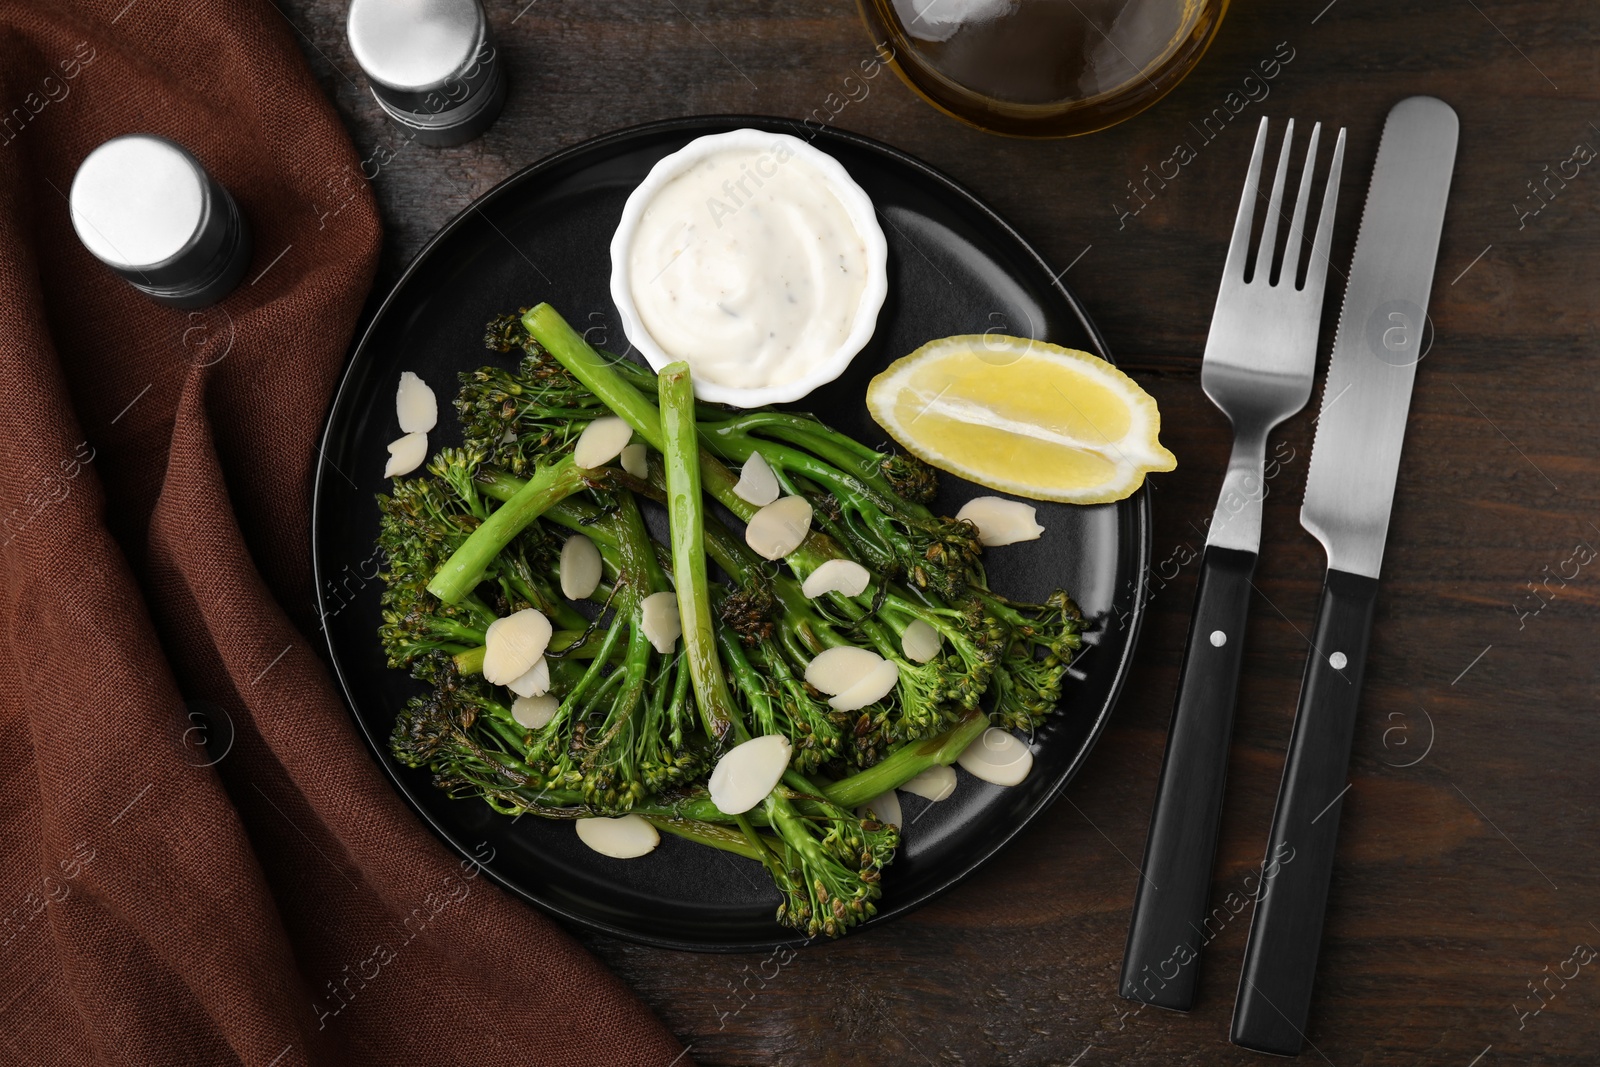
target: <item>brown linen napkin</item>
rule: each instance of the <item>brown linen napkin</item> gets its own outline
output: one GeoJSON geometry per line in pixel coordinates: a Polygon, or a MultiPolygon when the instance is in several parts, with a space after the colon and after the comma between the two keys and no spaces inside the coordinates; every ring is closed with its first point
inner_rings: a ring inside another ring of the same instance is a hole
{"type": "Polygon", "coordinates": [[[263,0],[118,0],[0,3],[0,641],[0,1063],[245,1064],[278,1067],[309,1063],[670,1064],[679,1045],[621,984],[554,925],[445,851],[391,792],[354,731],[318,652],[308,557],[310,488],[320,425],[376,261],[380,226],[348,139],[302,63],[289,23],[263,0]],[[218,308],[192,314],[154,305],[94,262],[73,236],[64,195],[79,162],[100,141],[131,130],[163,134],[189,147],[238,199],[254,230],[256,256],[241,288],[218,308]],[[328,189],[357,189],[357,198],[330,217],[328,189]]]}

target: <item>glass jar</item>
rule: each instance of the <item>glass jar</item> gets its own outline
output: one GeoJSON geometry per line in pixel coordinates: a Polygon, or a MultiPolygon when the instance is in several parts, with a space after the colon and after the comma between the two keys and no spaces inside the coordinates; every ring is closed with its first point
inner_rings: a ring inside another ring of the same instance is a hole
{"type": "Polygon", "coordinates": [[[1037,137],[1073,136],[1103,129],[1135,115],[1165,95],[1195,66],[1219,28],[1229,0],[859,0],[863,17],[882,55],[912,89],[942,111],[980,128],[1002,134],[1037,137]]]}

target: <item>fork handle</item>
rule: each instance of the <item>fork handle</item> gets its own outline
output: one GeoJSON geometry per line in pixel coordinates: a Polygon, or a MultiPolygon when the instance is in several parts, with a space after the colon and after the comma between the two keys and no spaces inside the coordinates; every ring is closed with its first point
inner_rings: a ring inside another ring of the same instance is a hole
{"type": "Polygon", "coordinates": [[[1263,875],[1247,943],[1231,1030],[1232,1043],[1260,1051],[1291,1056],[1300,1053],[1309,1011],[1344,796],[1377,589],[1377,579],[1330,568],[1326,576],[1290,739],[1288,756],[1274,814],[1263,875]]]}
{"type": "Polygon", "coordinates": [[[1191,1008],[1196,990],[1199,952],[1207,940],[1205,922],[1223,797],[1229,747],[1256,553],[1212,545],[1204,551],[1190,627],[1136,895],[1121,977],[1121,996],[1184,1012],[1191,1008]]]}

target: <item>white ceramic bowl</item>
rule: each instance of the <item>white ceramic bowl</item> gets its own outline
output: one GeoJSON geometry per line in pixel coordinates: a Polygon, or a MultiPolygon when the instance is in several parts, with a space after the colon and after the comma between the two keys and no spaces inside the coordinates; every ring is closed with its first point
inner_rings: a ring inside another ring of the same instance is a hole
{"type": "Polygon", "coordinates": [[[680,359],[665,352],[644,327],[629,285],[628,255],[644,211],[664,185],[713,152],[742,148],[768,151],[780,143],[816,170],[828,183],[866,247],[867,279],[850,332],[831,357],[819,362],[807,375],[783,384],[756,388],[731,386],[697,378],[694,383],[696,395],[703,400],[747,408],[797,400],[840,376],[872,336],[887,290],[887,242],[878,223],[872,200],[835,158],[790,135],[745,128],[701,137],[658,161],[627,201],[610,246],[612,267],[610,290],[627,338],[657,372],[680,359]]]}

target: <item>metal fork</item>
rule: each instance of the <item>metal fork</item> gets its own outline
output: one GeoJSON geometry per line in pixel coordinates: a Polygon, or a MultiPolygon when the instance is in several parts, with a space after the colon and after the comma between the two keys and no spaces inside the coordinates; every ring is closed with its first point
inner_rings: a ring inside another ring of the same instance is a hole
{"type": "MultiPolygon", "coordinates": [[[[1250,595],[1260,542],[1267,438],[1276,425],[1305,407],[1312,387],[1331,234],[1344,153],[1345,130],[1338,133],[1303,283],[1297,285],[1321,124],[1313,128],[1280,266],[1274,269],[1276,244],[1295,124],[1288,121],[1253,267],[1247,279],[1250,241],[1269,124],[1262,118],[1233,231],[1202,366],[1202,389],[1234,425],[1233,450],[1208,534],[1121,975],[1122,996],[1185,1012],[1193,1003],[1200,953],[1234,911],[1224,908],[1221,921],[1207,909],[1250,595]]],[[[1260,893],[1259,871],[1246,892],[1260,893]]]]}

